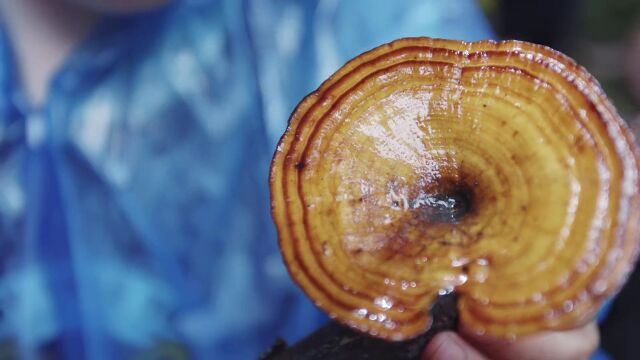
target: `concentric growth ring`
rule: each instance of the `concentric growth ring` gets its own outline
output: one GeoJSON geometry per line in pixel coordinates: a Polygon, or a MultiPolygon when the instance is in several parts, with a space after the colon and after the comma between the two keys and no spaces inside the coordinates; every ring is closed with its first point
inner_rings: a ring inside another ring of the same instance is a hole
{"type": "Polygon", "coordinates": [[[572,60],[546,47],[516,41],[471,43],[423,38],[397,40],[354,58],[299,104],[276,151],[271,170],[272,207],[285,261],[293,278],[318,305],[340,321],[381,338],[399,340],[415,337],[431,327],[429,311],[438,294],[457,291],[462,326],[495,336],[510,337],[548,329],[572,328],[591,320],[603,301],[618,290],[636,260],[640,228],[639,157],[631,135],[594,78],[572,60]]]}

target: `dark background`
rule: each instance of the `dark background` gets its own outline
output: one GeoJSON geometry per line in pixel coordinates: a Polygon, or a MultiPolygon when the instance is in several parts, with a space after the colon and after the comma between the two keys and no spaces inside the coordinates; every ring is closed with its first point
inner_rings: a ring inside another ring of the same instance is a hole
{"type": "MultiPolygon", "coordinates": [[[[567,54],[586,67],[599,81],[621,114],[640,138],[640,0],[546,0],[528,1],[483,0],[479,1],[501,38],[525,40],[550,46],[567,54]]],[[[601,326],[601,339],[603,348],[615,359],[640,359],[640,269],[636,268],[628,283],[614,301],[608,316],[601,326]]]]}

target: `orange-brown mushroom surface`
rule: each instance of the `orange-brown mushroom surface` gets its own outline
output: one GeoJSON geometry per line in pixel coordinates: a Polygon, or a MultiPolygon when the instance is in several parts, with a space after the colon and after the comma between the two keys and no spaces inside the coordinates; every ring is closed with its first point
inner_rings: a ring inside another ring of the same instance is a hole
{"type": "Polygon", "coordinates": [[[271,168],[272,207],[284,258],[292,277],[319,306],[342,323],[383,339],[404,340],[423,334],[431,326],[430,308],[439,295],[456,291],[461,325],[479,333],[499,337],[512,337],[545,330],[572,328],[591,320],[603,302],[620,288],[632,268],[638,253],[640,226],[639,155],[631,134],[593,77],[568,57],[543,46],[515,41],[473,43],[425,38],[410,38],[383,45],[351,60],[298,105],[278,146],[271,168]]]}

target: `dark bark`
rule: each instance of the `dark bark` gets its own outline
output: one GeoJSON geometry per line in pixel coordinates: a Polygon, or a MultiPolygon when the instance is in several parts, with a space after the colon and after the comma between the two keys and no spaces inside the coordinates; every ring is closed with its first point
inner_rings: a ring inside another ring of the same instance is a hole
{"type": "Polygon", "coordinates": [[[424,334],[412,340],[400,342],[390,342],[364,334],[333,321],[324,326],[306,338],[295,344],[288,347],[282,340],[278,340],[271,349],[260,358],[266,360],[318,360],[322,359],[341,360],[366,359],[419,359],[423,350],[428,343],[438,332],[446,330],[453,330],[457,328],[458,318],[455,293],[450,295],[441,296],[431,310],[432,315],[434,320],[431,329],[424,334]]]}

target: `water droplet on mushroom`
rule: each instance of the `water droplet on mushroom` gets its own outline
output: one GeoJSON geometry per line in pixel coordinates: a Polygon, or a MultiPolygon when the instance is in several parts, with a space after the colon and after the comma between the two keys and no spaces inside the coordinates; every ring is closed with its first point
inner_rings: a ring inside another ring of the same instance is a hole
{"type": "Polygon", "coordinates": [[[457,282],[456,285],[462,285],[466,283],[468,279],[468,275],[463,273],[461,274],[459,274],[457,278],[457,282]]]}
{"type": "Polygon", "coordinates": [[[570,300],[566,300],[563,304],[563,310],[568,313],[572,311],[574,307],[574,305],[573,301],[570,300]]]}
{"type": "Polygon", "coordinates": [[[330,246],[327,242],[324,242],[322,245],[323,255],[327,257],[331,256],[332,254],[332,250],[330,246]]]}
{"type": "Polygon", "coordinates": [[[531,298],[533,302],[539,302],[543,300],[543,295],[541,293],[537,292],[533,294],[531,298]]]}
{"type": "Polygon", "coordinates": [[[384,326],[388,329],[394,329],[396,326],[395,322],[390,320],[388,320],[384,322],[384,326]]]}
{"type": "Polygon", "coordinates": [[[599,280],[595,282],[591,290],[594,295],[601,295],[606,289],[606,284],[603,280],[599,280]]]}
{"type": "Polygon", "coordinates": [[[393,301],[390,297],[386,296],[379,296],[381,297],[376,297],[374,300],[374,304],[380,308],[384,310],[389,310],[393,305],[393,301]]]}
{"type": "Polygon", "coordinates": [[[458,267],[463,266],[469,263],[469,260],[470,259],[462,257],[464,258],[457,258],[452,260],[451,265],[454,267],[458,267]]]}
{"type": "Polygon", "coordinates": [[[385,278],[384,280],[384,284],[386,285],[395,286],[396,283],[395,280],[389,278],[385,278]]]}
{"type": "Polygon", "coordinates": [[[474,281],[479,283],[483,283],[487,280],[489,273],[489,271],[488,266],[477,266],[471,268],[471,271],[469,275],[471,276],[474,281]]]}
{"type": "Polygon", "coordinates": [[[361,308],[354,311],[354,315],[358,318],[362,319],[363,318],[368,314],[368,310],[364,308],[361,308]]]}
{"type": "Polygon", "coordinates": [[[454,288],[454,287],[449,285],[444,287],[440,289],[439,288],[438,294],[442,296],[445,295],[449,294],[453,292],[454,288]]]}

